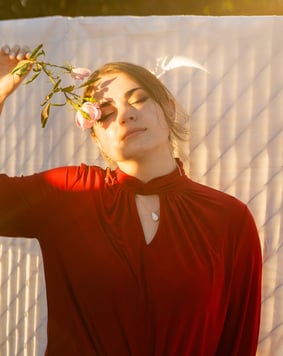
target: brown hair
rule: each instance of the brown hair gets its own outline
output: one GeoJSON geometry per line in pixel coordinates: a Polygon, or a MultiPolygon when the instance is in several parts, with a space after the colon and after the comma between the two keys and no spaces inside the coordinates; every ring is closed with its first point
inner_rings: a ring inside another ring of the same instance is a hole
{"type": "Polygon", "coordinates": [[[182,157],[182,153],[178,147],[178,142],[182,141],[185,142],[188,138],[188,131],[185,127],[188,117],[186,113],[176,101],[171,93],[167,88],[157,77],[144,67],[132,63],[124,62],[111,62],[105,64],[94,72],[91,75],[88,82],[89,83],[84,92],[84,97],[90,97],[94,95],[94,91],[95,83],[104,75],[115,73],[124,73],[129,76],[145,89],[153,100],[161,107],[170,130],[170,135],[169,139],[175,154],[182,157]],[[173,104],[174,110],[171,109],[173,104]]]}

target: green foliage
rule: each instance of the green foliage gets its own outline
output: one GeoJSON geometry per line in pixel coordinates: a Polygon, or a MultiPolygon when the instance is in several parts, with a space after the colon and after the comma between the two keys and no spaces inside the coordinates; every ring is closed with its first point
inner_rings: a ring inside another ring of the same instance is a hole
{"type": "MultiPolygon", "coordinates": [[[[94,98],[81,97],[80,95],[76,93],[76,90],[86,86],[92,82],[88,80],[79,86],[69,85],[64,86],[62,79],[64,74],[73,75],[75,68],[70,64],[63,65],[58,65],[46,62],[41,59],[45,56],[42,43],[32,51],[30,56],[27,60],[21,61],[14,67],[10,74],[14,74],[21,77],[27,74],[31,70],[35,73],[31,78],[24,83],[29,84],[32,82],[42,73],[46,75],[51,84],[51,87],[49,91],[41,105],[43,108],[41,112],[41,124],[43,128],[45,127],[49,118],[51,106],[63,106],[67,104],[71,105],[73,109],[82,111],[81,108],[84,101],[95,102],[94,98]],[[54,94],[63,93],[63,101],[59,103],[52,101],[54,94]]],[[[85,118],[89,120],[90,118],[88,113],[82,112],[85,118]]],[[[89,71],[85,67],[80,69],[89,71]]],[[[81,79],[81,81],[84,77],[84,74],[81,79]]]]}
{"type": "Polygon", "coordinates": [[[178,15],[182,14],[187,15],[193,14],[198,15],[278,15],[283,14],[283,0],[186,0],[157,0],[145,1],[123,0],[47,0],[0,0],[0,19],[25,18],[57,15],[68,16],[99,16],[122,15],[135,15],[139,16],[154,15],[178,15]]]}
{"type": "Polygon", "coordinates": [[[42,128],[45,128],[47,122],[50,114],[50,108],[51,104],[50,101],[48,101],[41,112],[41,122],[42,128]]]}

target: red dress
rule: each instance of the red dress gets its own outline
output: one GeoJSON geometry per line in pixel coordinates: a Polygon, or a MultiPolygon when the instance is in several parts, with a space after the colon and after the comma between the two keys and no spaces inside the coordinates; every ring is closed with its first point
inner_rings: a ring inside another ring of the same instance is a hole
{"type": "Polygon", "coordinates": [[[177,169],[170,174],[157,178],[145,184],[117,169],[109,174],[100,167],[79,166],[54,169],[27,177],[11,178],[0,174],[0,235],[34,237],[39,240],[44,260],[48,306],[48,348],[46,354],[54,356],[73,355],[145,356],[188,355],[192,356],[233,355],[255,355],[257,345],[260,314],[261,290],[261,253],[258,235],[252,216],[245,205],[231,196],[194,182],[177,169]],[[160,220],[157,233],[150,244],[146,245],[136,207],[135,198],[136,194],[160,194],[160,220]]]}

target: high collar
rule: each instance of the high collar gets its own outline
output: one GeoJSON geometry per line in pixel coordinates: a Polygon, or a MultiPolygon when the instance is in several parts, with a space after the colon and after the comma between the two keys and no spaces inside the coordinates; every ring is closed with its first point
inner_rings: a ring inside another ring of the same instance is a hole
{"type": "Polygon", "coordinates": [[[118,168],[112,172],[112,178],[117,183],[122,185],[131,190],[136,194],[146,195],[157,194],[163,193],[171,191],[176,191],[176,188],[182,188],[183,185],[187,183],[187,177],[183,168],[182,161],[176,160],[177,164],[176,169],[170,173],[165,175],[154,178],[146,183],[143,182],[137,178],[129,175],[124,172],[118,168]]]}

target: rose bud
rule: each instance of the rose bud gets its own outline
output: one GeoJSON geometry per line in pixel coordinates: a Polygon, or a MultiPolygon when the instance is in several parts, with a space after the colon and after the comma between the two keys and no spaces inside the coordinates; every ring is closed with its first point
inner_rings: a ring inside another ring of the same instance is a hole
{"type": "Polygon", "coordinates": [[[71,77],[76,80],[82,80],[87,78],[91,74],[91,70],[87,68],[79,67],[73,67],[70,73],[71,77]]]}
{"type": "Polygon", "coordinates": [[[90,128],[94,125],[95,121],[99,120],[101,116],[101,110],[98,103],[94,102],[84,102],[80,110],[77,111],[75,119],[76,125],[80,128],[84,130],[85,129],[90,128]],[[86,113],[89,117],[88,118],[83,115],[82,111],[86,113]]]}

